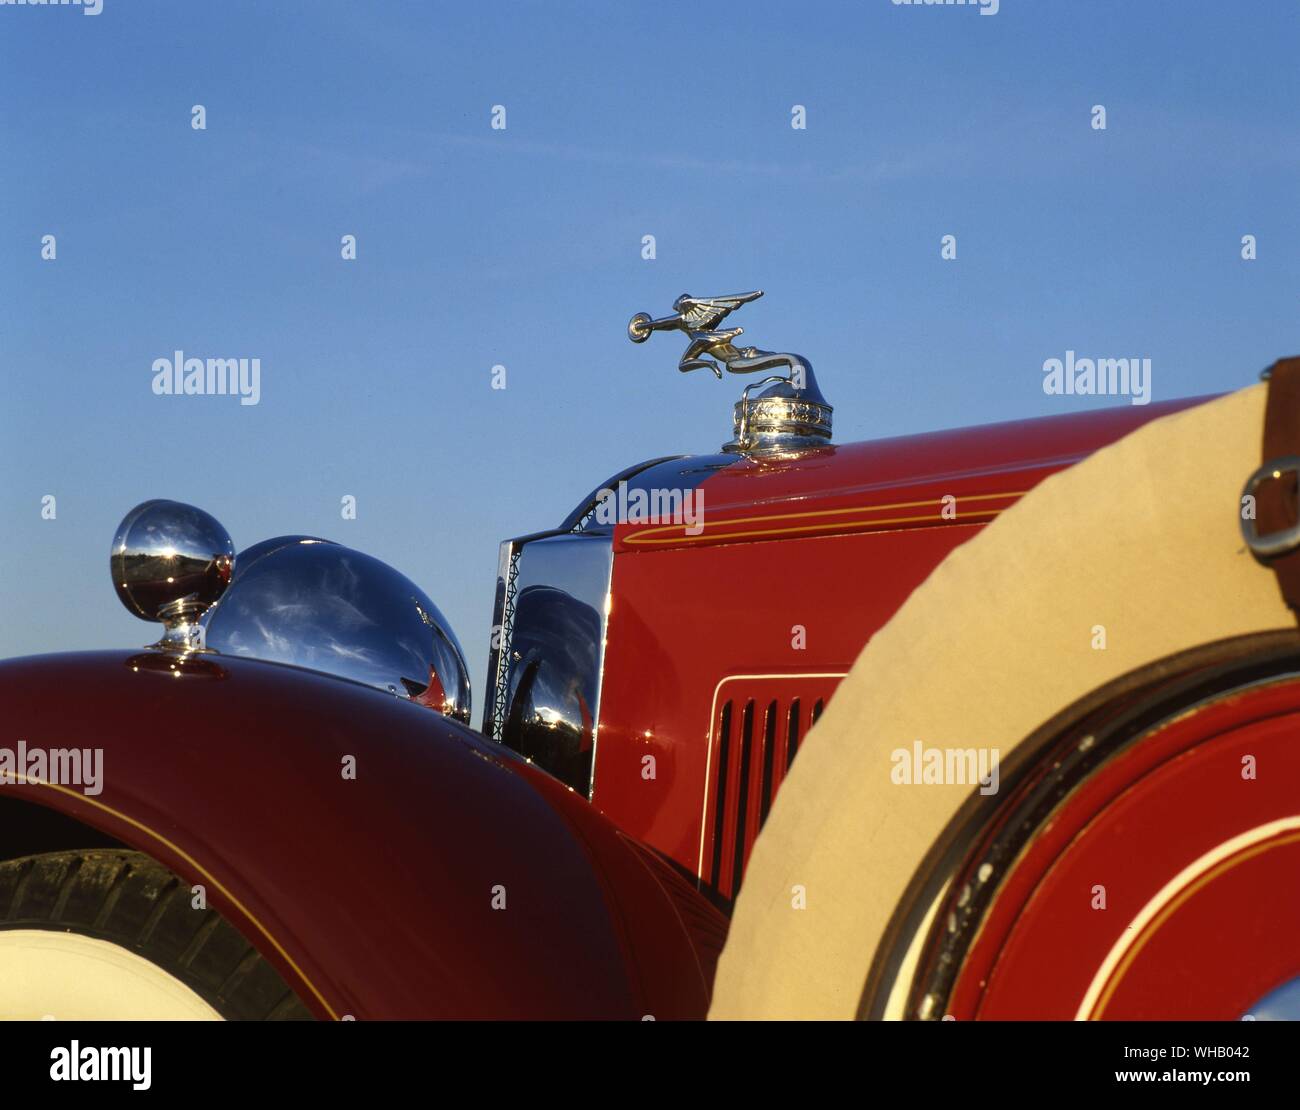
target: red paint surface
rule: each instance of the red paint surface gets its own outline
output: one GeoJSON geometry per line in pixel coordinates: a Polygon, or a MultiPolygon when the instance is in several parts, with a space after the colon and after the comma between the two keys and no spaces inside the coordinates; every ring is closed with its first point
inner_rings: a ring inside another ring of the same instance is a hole
{"type": "MultiPolygon", "coordinates": [[[[1185,867],[1229,839],[1269,822],[1300,813],[1300,684],[1289,682],[1217,702],[1166,727],[1102,768],[1074,794],[1011,874],[964,966],[948,1010],[958,1018],[1072,1020],[1099,966],[1142,908],[1185,867]],[[1241,778],[1244,755],[1254,755],[1259,773],[1255,780],[1241,778]],[[1092,909],[1094,885],[1106,887],[1107,909],[1092,909]]],[[[1294,842],[1277,846],[1229,869],[1194,892],[1144,943],[1099,1016],[1109,1019],[1236,1020],[1267,992],[1300,973],[1300,953],[1293,941],[1300,929],[1300,852],[1294,842]]]]}
{"type": "MultiPolygon", "coordinates": [[[[702,815],[716,788],[708,758],[710,716],[718,683],[732,675],[846,672],[868,641],[944,557],[1035,484],[1154,418],[1200,403],[1194,399],[840,446],[783,462],[739,461],[704,482],[704,530],[692,538],[683,526],[625,525],[617,529],[595,772],[594,803],[624,828],[695,872],[700,858],[702,815]],[[955,496],[956,519],[943,518],[943,497],[955,496]],[[794,648],[795,625],[805,629],[806,647],[794,648]],[[655,778],[645,776],[647,754],[655,756],[655,778]]],[[[747,687],[760,709],[776,698],[823,696],[826,679],[809,679],[802,695],[793,679],[747,687]]],[[[718,890],[729,897],[736,881],[728,864],[718,890]]],[[[705,830],[706,881],[714,830],[705,830]]]]}
{"type": "Polygon", "coordinates": [[[32,785],[0,785],[0,794],[52,806],[160,860],[187,880],[208,886],[208,900],[261,949],[321,1017],[584,1018],[703,1017],[723,920],[692,890],[677,883],[582,799],[465,729],[421,707],[358,685],[280,665],[225,657],[204,658],[174,677],[164,656],[104,652],[12,660],[0,665],[0,746],[103,748],[104,789],[95,799],[32,785]],[[341,776],[343,757],[356,757],[355,782],[341,776]],[[506,910],[492,909],[494,887],[505,887],[506,910]]]}
{"type": "MultiPolygon", "coordinates": [[[[738,529],[758,533],[751,538],[761,542],[783,537],[764,529],[802,527],[816,521],[829,535],[857,529],[837,526],[836,518],[782,519],[787,514],[832,513],[861,508],[887,518],[926,515],[927,509],[909,503],[928,499],[936,503],[929,519],[886,528],[944,526],[936,501],[948,493],[958,498],[958,519],[968,518],[985,504],[963,500],[968,496],[1025,492],[1051,473],[1068,466],[1156,418],[1203,403],[1207,398],[1193,398],[1142,406],[1123,406],[1080,413],[835,446],[786,460],[741,459],[704,482],[704,532],[698,537],[686,535],[686,526],[622,525],[616,531],[616,551],[643,551],[675,536],[678,546],[710,544],[710,533],[726,534],[723,543],[747,542],[746,538],[729,536],[738,529]],[[881,506],[908,506],[881,512],[881,506]],[[733,527],[735,519],[748,523],[733,527]],[[752,517],[772,518],[749,522],[752,517]]],[[[987,502],[995,509],[1007,508],[1007,498],[987,502]]]]}

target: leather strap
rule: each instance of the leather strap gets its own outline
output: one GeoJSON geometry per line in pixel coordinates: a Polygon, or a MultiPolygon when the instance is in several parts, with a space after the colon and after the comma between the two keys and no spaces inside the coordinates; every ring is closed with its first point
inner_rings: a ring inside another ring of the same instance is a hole
{"type": "MultiPolygon", "coordinates": [[[[1268,388],[1263,437],[1263,460],[1265,464],[1287,456],[1300,456],[1300,356],[1279,359],[1266,373],[1268,388]]],[[[1292,527],[1300,515],[1297,499],[1297,474],[1287,473],[1280,478],[1266,482],[1257,490],[1255,507],[1258,533],[1262,535],[1292,527]]],[[[1269,560],[1267,564],[1275,573],[1283,598],[1300,622],[1300,548],[1269,560]]]]}

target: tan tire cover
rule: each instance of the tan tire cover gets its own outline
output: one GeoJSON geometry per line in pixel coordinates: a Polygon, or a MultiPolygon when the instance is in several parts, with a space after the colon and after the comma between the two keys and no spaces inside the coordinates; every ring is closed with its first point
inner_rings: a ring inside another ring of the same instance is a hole
{"type": "Polygon", "coordinates": [[[1266,388],[1258,385],[1155,421],[1044,482],[943,561],[863,650],[801,750],[753,852],[718,972],[710,1018],[852,1019],[878,942],[920,860],[969,793],[971,787],[894,785],[890,753],[913,745],[998,748],[1002,758],[1037,726],[1091,690],[1149,661],[1223,637],[1293,625],[1272,575],[1255,564],[1239,533],[1239,505],[1244,480],[1258,466],[1266,388]],[[1105,650],[1093,648],[1095,625],[1105,628],[1105,650]]]}

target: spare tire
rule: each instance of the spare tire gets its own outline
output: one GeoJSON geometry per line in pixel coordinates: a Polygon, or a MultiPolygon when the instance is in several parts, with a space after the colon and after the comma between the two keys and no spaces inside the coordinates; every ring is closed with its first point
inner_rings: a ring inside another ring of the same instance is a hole
{"type": "Polygon", "coordinates": [[[923,747],[927,754],[970,751],[1010,765],[1021,742],[1062,710],[1131,671],[1204,644],[1295,625],[1272,575],[1258,566],[1241,540],[1241,483],[1258,467],[1266,388],[1258,385],[1158,419],[1041,483],[976,536],[950,553],[865,647],[806,740],[753,851],[719,965],[710,1017],[853,1019],[877,956],[890,948],[889,924],[932,848],[974,791],[968,780],[895,780],[895,758],[923,747]]]}

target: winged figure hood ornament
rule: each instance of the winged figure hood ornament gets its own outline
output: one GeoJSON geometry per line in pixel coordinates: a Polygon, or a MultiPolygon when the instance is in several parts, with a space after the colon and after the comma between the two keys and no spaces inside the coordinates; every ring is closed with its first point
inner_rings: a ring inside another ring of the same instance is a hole
{"type": "Polygon", "coordinates": [[[690,340],[678,364],[681,372],[708,368],[721,381],[724,369],[739,374],[784,369],[785,374],[777,373],[747,385],[734,409],[734,439],[722,449],[742,453],[787,452],[825,445],[830,440],[832,408],[818,389],[809,361],[800,355],[734,344],[745,329],[718,327],[731,313],[764,295],[761,290],[706,298],[683,293],[673,304],[674,314],[657,319],[638,311],[628,323],[628,335],[633,343],[644,343],[654,331],[680,330],[690,340]],[[750,390],[768,385],[757,397],[750,398],[750,390]]]}
{"type": "MultiPolygon", "coordinates": [[[[735,310],[763,296],[762,291],[699,299],[683,293],[674,303],[674,315],[656,319],[643,312],[636,314],[628,324],[629,339],[637,343],[644,342],[654,330],[682,330],[691,340],[678,365],[682,372],[708,367],[721,380],[722,371],[715,359],[731,370],[732,365],[757,356],[760,352],[754,347],[737,348],[732,341],[744,332],[742,327],[717,330],[722,321],[735,310]]],[[[746,372],[738,367],[734,372],[746,372]]]]}

